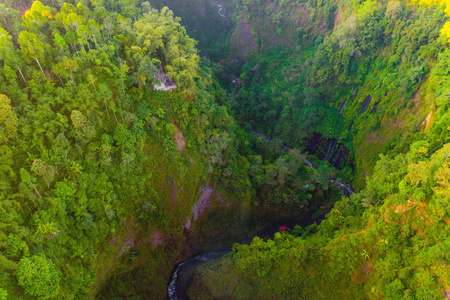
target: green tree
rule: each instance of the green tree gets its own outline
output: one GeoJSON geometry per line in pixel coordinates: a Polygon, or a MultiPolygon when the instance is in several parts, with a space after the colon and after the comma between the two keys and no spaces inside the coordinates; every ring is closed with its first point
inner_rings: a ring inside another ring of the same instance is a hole
{"type": "Polygon", "coordinates": [[[12,42],[12,38],[8,32],[0,26],[0,60],[4,61],[5,66],[7,65],[12,67],[16,67],[21,75],[25,83],[27,82],[20,68],[23,64],[21,60],[18,55],[17,51],[12,42]]]}
{"type": "Polygon", "coordinates": [[[45,6],[39,1],[34,1],[30,9],[26,11],[22,17],[23,23],[22,23],[25,27],[34,32],[37,32],[43,27],[44,23],[48,21],[53,18],[51,11],[52,10],[49,6],[45,6]]]}
{"type": "Polygon", "coordinates": [[[8,294],[9,293],[5,290],[1,288],[0,289],[0,300],[7,300],[8,294]]]}
{"type": "Polygon", "coordinates": [[[31,171],[32,171],[37,175],[42,176],[46,183],[49,188],[51,182],[53,181],[56,174],[56,168],[41,160],[42,159],[37,159],[35,160],[34,160],[31,167],[31,171]]]}
{"type": "Polygon", "coordinates": [[[20,32],[18,41],[20,45],[22,53],[26,57],[34,60],[39,66],[41,70],[46,78],[46,75],[41,66],[39,59],[44,59],[44,43],[40,40],[36,34],[25,31],[20,32]]]}
{"type": "Polygon", "coordinates": [[[17,131],[18,121],[17,117],[12,110],[10,103],[10,99],[5,95],[0,94],[0,143],[3,143],[15,136],[17,131]]]}
{"type": "Polygon", "coordinates": [[[151,10],[151,4],[147,1],[143,2],[141,5],[143,14],[144,13],[149,13],[151,10]]]}
{"type": "Polygon", "coordinates": [[[23,258],[19,263],[17,269],[17,276],[19,284],[23,287],[26,293],[32,296],[39,297],[43,299],[55,298],[60,292],[60,277],[54,263],[44,255],[34,255],[30,257],[23,258]]]}

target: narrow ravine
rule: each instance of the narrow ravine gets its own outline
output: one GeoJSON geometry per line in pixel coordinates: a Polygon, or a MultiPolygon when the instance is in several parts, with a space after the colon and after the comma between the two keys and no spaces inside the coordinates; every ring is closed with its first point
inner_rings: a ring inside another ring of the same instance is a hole
{"type": "MultiPolygon", "coordinates": [[[[204,263],[216,260],[231,252],[231,247],[225,248],[208,251],[202,251],[175,265],[171,273],[169,280],[166,298],[166,300],[188,300],[187,290],[192,282],[194,270],[204,263]]],[[[325,217],[325,214],[315,220],[309,217],[300,220],[288,219],[284,219],[268,225],[256,233],[237,242],[241,244],[248,244],[257,236],[261,238],[272,238],[277,231],[279,231],[280,226],[286,226],[290,230],[294,229],[296,225],[302,226],[304,228],[316,222],[318,225],[325,217]]],[[[354,192],[353,188],[346,182],[333,178],[329,178],[329,181],[339,187],[345,196],[350,197],[354,192]]],[[[273,138],[253,129],[253,134],[258,137],[264,139],[268,142],[272,141],[273,138]]],[[[305,165],[316,170],[318,169],[310,160],[306,159],[304,160],[305,165]]],[[[283,144],[279,147],[285,151],[291,151],[292,148],[283,144]]]]}
{"type": "MultiPolygon", "coordinates": [[[[345,182],[335,178],[330,177],[329,181],[339,187],[345,196],[350,197],[353,193],[354,195],[354,190],[351,185],[345,182]]],[[[264,139],[269,143],[273,140],[273,138],[255,130],[252,130],[253,134],[258,137],[264,139]]],[[[304,162],[306,166],[307,166],[316,170],[317,170],[317,167],[313,165],[313,163],[309,160],[305,158],[304,162]]],[[[285,144],[281,144],[280,147],[283,150],[288,152],[289,151],[293,149],[285,144]]]]}
{"type": "Polygon", "coordinates": [[[186,292],[193,278],[192,271],[201,265],[207,262],[216,260],[231,252],[231,248],[229,249],[223,249],[207,251],[201,252],[195,255],[190,257],[182,262],[178,263],[173,269],[170,277],[167,291],[166,300],[185,300],[189,299],[186,292]]]}
{"type": "MultiPolygon", "coordinates": [[[[225,248],[208,251],[202,251],[175,265],[170,276],[165,300],[190,300],[189,296],[187,295],[187,291],[193,279],[195,269],[205,263],[219,259],[232,251],[231,246],[229,248],[225,248]]],[[[325,217],[325,214],[315,219],[311,218],[312,213],[310,216],[300,220],[292,219],[285,219],[272,223],[250,236],[249,236],[237,242],[241,244],[250,244],[254,237],[259,237],[263,239],[273,238],[276,232],[279,232],[280,226],[286,226],[287,230],[293,230],[297,225],[303,228],[316,223],[318,226],[325,217]]]]}

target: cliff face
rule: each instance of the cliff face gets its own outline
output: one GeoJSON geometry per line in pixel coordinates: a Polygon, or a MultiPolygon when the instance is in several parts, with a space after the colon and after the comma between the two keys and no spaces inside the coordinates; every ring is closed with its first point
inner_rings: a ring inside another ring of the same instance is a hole
{"type": "Polygon", "coordinates": [[[354,176],[356,187],[363,187],[365,177],[371,174],[379,155],[383,153],[396,153],[404,151],[417,133],[425,130],[427,116],[434,113],[437,94],[428,81],[432,67],[436,62],[436,54],[443,50],[443,45],[438,42],[439,31],[444,21],[440,11],[422,7],[412,9],[401,2],[380,2],[355,6],[343,1],[304,2],[300,3],[280,1],[263,2],[257,1],[238,1],[235,11],[235,30],[231,38],[230,56],[235,55],[246,60],[247,64],[242,71],[244,87],[237,96],[234,107],[238,119],[281,139],[289,144],[312,152],[319,157],[326,158],[327,148],[335,142],[333,153],[337,153],[343,143],[350,154],[343,162],[341,175],[350,179],[354,176]],[[250,52],[257,54],[251,57],[250,52]]]}
{"type": "MultiPolygon", "coordinates": [[[[246,235],[245,225],[248,219],[245,208],[246,204],[242,202],[229,199],[210,184],[204,184],[200,189],[200,193],[193,193],[198,197],[188,214],[183,216],[175,204],[173,210],[179,217],[174,216],[169,227],[156,229],[151,227],[139,225],[134,218],[124,225],[124,232],[110,240],[102,251],[103,256],[98,265],[99,274],[91,292],[91,296],[101,299],[109,299],[116,296],[131,296],[136,295],[153,299],[163,299],[166,294],[168,282],[172,266],[198,252],[212,247],[229,246],[229,241],[236,240],[246,235]]],[[[180,199],[176,201],[192,203],[191,199],[180,199]]],[[[194,187],[190,185],[182,188],[186,190],[194,187]]],[[[167,199],[174,199],[173,195],[167,199]]]]}
{"type": "Polygon", "coordinates": [[[144,293],[155,299],[164,297],[171,268],[179,260],[210,245],[218,234],[226,240],[244,233],[239,224],[245,220],[251,194],[245,159],[237,151],[244,143],[239,128],[223,103],[228,99],[207,67],[200,64],[196,43],[167,8],[160,11],[151,8],[142,16],[138,7],[123,8],[122,2],[110,1],[103,6],[97,2],[93,6],[36,2],[22,15],[9,6],[1,16],[0,40],[0,272],[7,275],[0,282],[0,297],[35,299],[63,298],[82,299],[99,297],[107,298],[144,293]],[[156,71],[162,69],[176,82],[177,88],[170,92],[157,91],[154,86],[160,84],[156,71]]]}
{"type": "Polygon", "coordinates": [[[240,19],[232,36],[230,40],[230,46],[229,55],[233,57],[238,58],[243,61],[247,61],[251,56],[255,57],[257,54],[257,44],[252,27],[246,20],[246,18],[243,14],[240,19]]]}

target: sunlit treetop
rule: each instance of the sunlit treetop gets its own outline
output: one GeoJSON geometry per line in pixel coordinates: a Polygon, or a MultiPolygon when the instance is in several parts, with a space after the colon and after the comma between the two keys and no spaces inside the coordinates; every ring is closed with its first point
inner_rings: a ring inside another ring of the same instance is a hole
{"type": "MultiPolygon", "coordinates": [[[[447,16],[450,16],[450,0],[413,0],[411,4],[420,4],[428,6],[440,6],[443,10],[447,16]]],[[[450,42],[450,22],[446,22],[442,28],[441,31],[441,35],[445,38],[447,42],[450,42]]]]}

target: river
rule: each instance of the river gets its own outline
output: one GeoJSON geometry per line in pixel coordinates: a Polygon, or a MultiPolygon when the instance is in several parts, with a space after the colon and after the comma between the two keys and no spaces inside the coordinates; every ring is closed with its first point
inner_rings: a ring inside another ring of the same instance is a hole
{"type": "MultiPolygon", "coordinates": [[[[165,300],[189,300],[187,291],[193,279],[195,269],[205,263],[219,259],[232,251],[231,247],[228,248],[216,249],[208,251],[202,251],[175,265],[172,271],[169,279],[167,292],[165,300]]],[[[299,220],[289,219],[285,219],[268,225],[261,230],[246,238],[237,242],[241,244],[250,244],[254,237],[267,238],[273,238],[274,234],[279,231],[280,226],[285,226],[290,230],[294,229],[296,225],[307,227],[315,222],[319,223],[326,217],[324,215],[314,220],[310,217],[299,220]]],[[[355,192],[349,184],[335,178],[329,178],[330,182],[338,186],[345,196],[349,197],[355,192]]],[[[223,12],[223,4],[215,2],[212,4],[218,7],[218,15],[226,20],[226,16],[223,12]]],[[[262,138],[269,142],[273,140],[273,138],[255,130],[252,131],[257,137],[262,138]]],[[[309,160],[305,158],[304,164],[309,167],[317,170],[316,166],[309,160]]],[[[285,151],[293,150],[289,146],[283,144],[279,147],[285,151]]]]}
{"type": "MultiPolygon", "coordinates": [[[[189,300],[187,293],[187,291],[193,279],[195,269],[205,263],[219,259],[232,251],[231,246],[229,248],[225,248],[208,251],[202,251],[175,265],[170,276],[165,300],[189,300]]],[[[250,244],[254,237],[259,237],[263,239],[272,238],[279,230],[280,226],[285,226],[289,230],[293,230],[297,224],[303,228],[304,228],[314,223],[319,224],[326,217],[323,215],[313,220],[310,216],[301,220],[291,219],[285,219],[272,223],[250,236],[237,242],[241,244],[250,244]]]]}
{"type": "MultiPolygon", "coordinates": [[[[193,279],[195,269],[201,265],[207,262],[216,260],[231,252],[231,247],[225,248],[208,251],[202,251],[175,265],[170,276],[167,291],[166,300],[188,300],[187,291],[193,279]]],[[[323,214],[322,216],[314,220],[310,217],[299,220],[289,219],[285,219],[268,225],[261,230],[246,238],[237,242],[241,244],[248,244],[257,236],[261,238],[272,238],[279,229],[280,226],[285,226],[290,230],[294,229],[297,224],[303,227],[303,228],[312,224],[315,222],[319,223],[326,217],[323,214]]],[[[329,178],[330,182],[338,186],[346,197],[350,197],[354,192],[353,188],[347,183],[335,178],[329,178]]],[[[268,142],[272,141],[273,138],[253,129],[253,134],[258,137],[264,139],[268,142]]],[[[310,160],[305,159],[304,163],[309,167],[318,170],[310,160]]],[[[279,147],[285,151],[291,151],[292,148],[283,144],[279,147]]]]}

